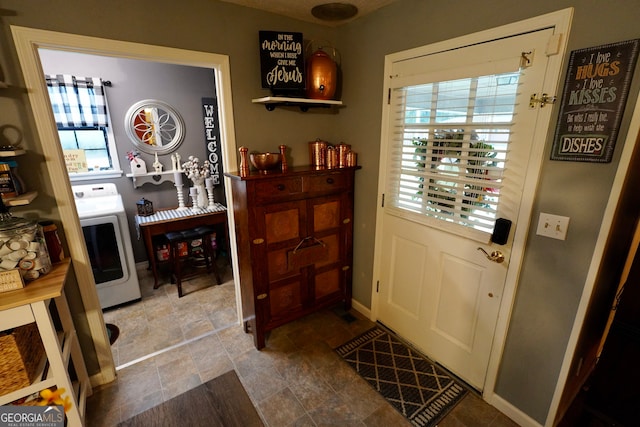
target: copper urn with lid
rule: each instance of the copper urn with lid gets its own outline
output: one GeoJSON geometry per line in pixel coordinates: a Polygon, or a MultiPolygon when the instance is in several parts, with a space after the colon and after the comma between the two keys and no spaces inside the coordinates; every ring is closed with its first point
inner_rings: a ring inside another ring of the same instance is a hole
{"type": "Polygon", "coordinates": [[[338,74],[337,64],[325,50],[321,47],[308,57],[307,64],[307,70],[306,93],[307,98],[322,100],[331,100],[335,95],[337,86],[338,74]]]}

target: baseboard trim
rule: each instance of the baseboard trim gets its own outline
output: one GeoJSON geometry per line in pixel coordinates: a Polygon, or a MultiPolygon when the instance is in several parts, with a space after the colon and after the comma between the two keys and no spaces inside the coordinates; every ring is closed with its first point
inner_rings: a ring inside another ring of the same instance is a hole
{"type": "Polygon", "coordinates": [[[362,304],[357,301],[352,299],[352,308],[367,318],[371,320],[371,310],[362,304]]]}

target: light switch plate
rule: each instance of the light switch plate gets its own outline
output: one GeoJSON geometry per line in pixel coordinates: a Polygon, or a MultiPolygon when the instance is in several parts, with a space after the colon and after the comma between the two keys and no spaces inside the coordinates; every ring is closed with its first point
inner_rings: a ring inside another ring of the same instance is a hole
{"type": "Polygon", "coordinates": [[[565,240],[568,228],[570,218],[541,212],[536,233],[538,235],[560,240],[565,240]]]}

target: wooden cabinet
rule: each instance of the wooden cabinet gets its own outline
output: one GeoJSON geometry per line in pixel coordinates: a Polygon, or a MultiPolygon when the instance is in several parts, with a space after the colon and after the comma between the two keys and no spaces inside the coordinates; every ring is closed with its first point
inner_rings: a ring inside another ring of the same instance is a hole
{"type": "Polygon", "coordinates": [[[86,397],[91,394],[91,387],[67,302],[65,297],[64,286],[71,259],[66,259],[53,265],[52,272],[26,285],[25,288],[0,294],[0,330],[7,330],[35,322],[42,340],[47,360],[42,373],[34,383],[24,388],[0,396],[0,405],[5,405],[21,398],[51,387],[66,388],[63,397],[71,397],[72,407],[66,414],[69,427],[83,426],[86,397]],[[50,306],[52,299],[55,303],[55,307],[50,306]],[[59,319],[59,324],[52,319],[59,319]],[[53,309],[56,314],[52,317],[53,309]]]}
{"type": "Polygon", "coordinates": [[[227,174],[231,179],[234,204],[235,229],[238,247],[240,278],[245,331],[253,333],[256,347],[261,350],[265,345],[265,332],[317,310],[343,301],[347,310],[351,304],[352,270],[353,200],[354,177],[357,167],[316,170],[310,167],[295,167],[281,173],[262,174],[255,172],[243,177],[237,174],[227,174]]]}

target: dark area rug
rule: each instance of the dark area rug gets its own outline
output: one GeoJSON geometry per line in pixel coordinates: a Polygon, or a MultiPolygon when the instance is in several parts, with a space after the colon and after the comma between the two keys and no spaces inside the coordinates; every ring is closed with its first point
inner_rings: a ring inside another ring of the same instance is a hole
{"type": "Polygon", "coordinates": [[[240,381],[235,371],[230,371],[187,392],[120,423],[117,427],[172,427],[176,426],[195,427],[259,427],[264,425],[240,381]]]}
{"type": "Polygon", "coordinates": [[[392,405],[415,426],[426,427],[434,426],[467,394],[467,389],[456,379],[420,354],[403,343],[397,338],[379,327],[375,327],[337,348],[335,350],[345,361],[392,405]]]}
{"type": "Polygon", "coordinates": [[[106,326],[108,337],[109,337],[110,345],[113,345],[119,336],[120,330],[119,332],[119,328],[115,325],[107,323],[106,326]]]}

